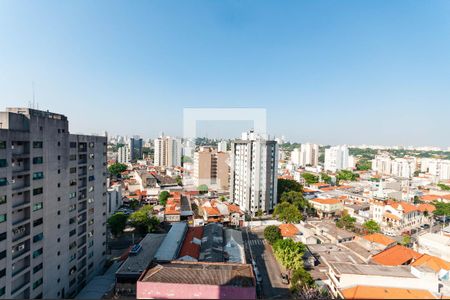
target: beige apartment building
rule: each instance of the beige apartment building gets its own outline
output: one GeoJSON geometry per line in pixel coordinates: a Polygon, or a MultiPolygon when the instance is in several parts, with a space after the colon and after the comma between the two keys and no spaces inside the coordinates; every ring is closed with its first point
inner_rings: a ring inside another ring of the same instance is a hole
{"type": "Polygon", "coordinates": [[[229,186],[229,154],[226,152],[218,152],[215,148],[209,147],[201,147],[199,151],[194,154],[194,184],[197,186],[204,184],[211,188],[221,190],[228,190],[229,186]]]}
{"type": "Polygon", "coordinates": [[[86,285],[88,281],[102,270],[105,262],[107,193],[106,180],[106,137],[69,134],[68,120],[65,115],[25,108],[8,108],[6,112],[0,112],[0,298],[73,298],[86,285]]]}

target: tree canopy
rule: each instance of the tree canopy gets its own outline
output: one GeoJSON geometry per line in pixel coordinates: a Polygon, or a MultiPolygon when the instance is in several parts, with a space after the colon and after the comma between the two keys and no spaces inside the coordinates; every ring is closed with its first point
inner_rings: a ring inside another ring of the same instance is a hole
{"type": "Polygon", "coordinates": [[[272,245],[277,241],[283,238],[282,237],[282,236],[278,226],[272,225],[268,226],[264,229],[264,238],[272,245]]]}
{"type": "Polygon", "coordinates": [[[353,171],[345,170],[340,170],[337,174],[336,176],[337,180],[352,181],[356,181],[359,176],[358,174],[351,172],[353,171]]]}
{"type": "Polygon", "coordinates": [[[297,206],[288,202],[283,202],[276,205],[274,211],[273,215],[279,219],[281,221],[288,223],[299,223],[302,219],[302,215],[297,206]]]}
{"type": "Polygon", "coordinates": [[[130,224],[136,228],[139,232],[145,233],[154,232],[157,228],[160,222],[159,221],[156,217],[151,215],[153,208],[151,205],[146,205],[142,207],[142,208],[135,212],[130,215],[129,220],[130,224]]]}
{"type": "Polygon", "coordinates": [[[446,185],[442,183],[439,183],[438,186],[439,188],[440,186],[441,190],[448,191],[450,191],[450,186],[446,185]]]}
{"type": "Polygon", "coordinates": [[[115,164],[111,164],[108,168],[109,173],[114,176],[118,176],[119,175],[123,172],[127,170],[127,166],[126,164],[118,163],[113,163],[115,164]]]}
{"type": "Polygon", "coordinates": [[[360,171],[366,171],[371,169],[372,167],[372,166],[371,162],[365,159],[361,159],[356,165],[356,169],[360,171]]]}
{"type": "Polygon", "coordinates": [[[342,228],[348,230],[353,230],[356,220],[354,217],[352,217],[346,213],[345,213],[337,220],[336,225],[338,228],[342,228]]]}
{"type": "Polygon", "coordinates": [[[277,196],[278,202],[280,202],[281,196],[283,193],[291,191],[302,192],[303,194],[303,187],[301,184],[294,180],[286,179],[278,179],[277,192],[277,196]]]}
{"type": "Polygon", "coordinates": [[[433,203],[436,208],[436,210],[432,213],[436,216],[444,216],[449,217],[450,215],[450,203],[438,202],[437,201],[433,203]]]}
{"type": "Polygon", "coordinates": [[[307,173],[306,172],[301,174],[302,178],[304,178],[306,183],[309,185],[316,183],[319,181],[319,176],[313,175],[315,174],[307,173]]]}
{"type": "Polygon", "coordinates": [[[158,198],[159,204],[165,206],[167,202],[168,198],[170,198],[170,192],[166,191],[161,191],[158,198]]]}
{"type": "Polygon", "coordinates": [[[110,228],[112,234],[116,236],[117,235],[121,233],[122,233],[126,226],[128,216],[122,212],[118,212],[111,215],[107,221],[107,222],[110,228]]]}
{"type": "Polygon", "coordinates": [[[374,220],[368,220],[363,224],[363,228],[370,234],[378,232],[380,232],[381,229],[378,223],[374,220]]]}
{"type": "Polygon", "coordinates": [[[303,269],[303,255],[306,249],[306,248],[303,244],[299,242],[295,242],[291,239],[280,239],[273,244],[273,248],[275,256],[280,263],[289,270],[303,269]]]}
{"type": "Polygon", "coordinates": [[[309,202],[304,198],[303,193],[294,191],[289,191],[291,192],[286,192],[281,195],[280,203],[287,202],[293,204],[301,211],[302,211],[309,206],[309,202]]]}
{"type": "Polygon", "coordinates": [[[200,194],[204,194],[208,193],[208,186],[206,184],[202,184],[198,186],[197,189],[198,190],[200,194]]]}

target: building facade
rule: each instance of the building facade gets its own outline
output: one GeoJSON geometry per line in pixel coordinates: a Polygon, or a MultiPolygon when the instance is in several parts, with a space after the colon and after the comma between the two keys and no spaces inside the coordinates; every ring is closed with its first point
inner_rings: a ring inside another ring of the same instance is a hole
{"type": "Polygon", "coordinates": [[[316,144],[304,143],[306,144],[302,144],[300,148],[294,149],[291,153],[291,162],[296,165],[298,165],[304,167],[309,166],[313,167],[317,167],[318,165],[319,151],[319,146],[316,144]]]}
{"type": "Polygon", "coordinates": [[[325,150],[325,158],[324,169],[327,171],[335,172],[340,170],[347,169],[348,169],[350,165],[349,160],[349,152],[348,147],[344,145],[345,146],[336,146],[325,150]]]}
{"type": "Polygon", "coordinates": [[[130,159],[131,161],[135,161],[141,159],[142,159],[143,153],[143,139],[136,136],[132,138],[131,138],[129,143],[130,159]]]}
{"type": "Polygon", "coordinates": [[[181,157],[182,149],[181,140],[171,137],[162,135],[162,136],[154,140],[154,145],[155,149],[154,150],[154,165],[162,167],[170,167],[181,166],[181,157]]]}
{"type": "Polygon", "coordinates": [[[118,151],[117,162],[120,163],[124,164],[129,163],[131,159],[130,156],[130,149],[128,145],[124,145],[120,147],[119,146],[118,151]]]}
{"type": "Polygon", "coordinates": [[[259,210],[266,212],[272,211],[277,202],[277,181],[278,147],[276,142],[268,140],[252,132],[244,134],[241,140],[236,140],[231,143],[231,163],[230,196],[233,201],[239,205],[244,212],[254,214],[259,210]]]}
{"type": "Polygon", "coordinates": [[[106,243],[106,137],[69,134],[68,119],[63,115],[25,108],[10,108],[0,114],[0,200],[0,251],[1,255],[0,266],[0,298],[66,298],[73,297],[104,267],[106,243]]]}
{"type": "Polygon", "coordinates": [[[226,152],[219,152],[212,148],[208,147],[201,147],[199,151],[194,154],[194,184],[197,186],[205,184],[209,187],[211,187],[223,190],[229,190],[229,154],[226,152]]]}

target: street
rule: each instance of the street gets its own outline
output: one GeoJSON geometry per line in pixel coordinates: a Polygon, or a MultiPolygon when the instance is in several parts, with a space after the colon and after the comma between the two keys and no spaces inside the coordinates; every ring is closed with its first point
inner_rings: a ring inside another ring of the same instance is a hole
{"type": "Polygon", "coordinates": [[[258,287],[258,296],[262,299],[286,299],[290,298],[289,286],[282,283],[280,274],[281,274],[280,268],[274,256],[270,246],[264,239],[262,231],[254,232],[246,229],[243,232],[247,261],[248,263],[252,264],[252,257],[256,264],[262,279],[258,287]]]}

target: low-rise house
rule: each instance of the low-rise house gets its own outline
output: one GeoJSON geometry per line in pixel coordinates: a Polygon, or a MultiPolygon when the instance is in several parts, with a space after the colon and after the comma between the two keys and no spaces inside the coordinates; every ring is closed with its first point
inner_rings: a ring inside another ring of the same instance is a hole
{"type": "Polygon", "coordinates": [[[344,299],[434,299],[436,298],[433,294],[428,291],[423,289],[405,288],[399,288],[380,286],[370,286],[358,285],[353,287],[342,289],[341,293],[344,299]]]}
{"type": "Polygon", "coordinates": [[[189,227],[178,255],[178,260],[187,261],[198,261],[200,254],[201,245],[201,241],[203,234],[203,229],[202,225],[197,227],[189,227]]]}
{"type": "Polygon", "coordinates": [[[338,199],[331,198],[327,199],[319,198],[315,198],[317,199],[313,199],[309,200],[310,204],[315,208],[320,218],[332,217],[342,212],[343,208],[343,206],[340,200],[338,199]]]}
{"type": "Polygon", "coordinates": [[[317,222],[308,222],[314,229],[314,231],[318,239],[323,243],[339,243],[351,241],[355,238],[356,235],[354,233],[338,228],[334,222],[328,221],[321,221],[317,222]]]}
{"type": "Polygon", "coordinates": [[[372,234],[366,235],[364,236],[360,239],[362,244],[364,244],[368,245],[368,247],[376,249],[381,251],[394,246],[398,243],[393,239],[387,236],[380,233],[374,233],[372,234]]]}
{"type": "Polygon", "coordinates": [[[382,265],[388,266],[392,266],[409,265],[421,256],[421,254],[409,248],[399,245],[395,245],[395,246],[388,248],[385,250],[372,257],[372,261],[377,264],[382,265]]]}
{"type": "Polygon", "coordinates": [[[165,221],[168,222],[180,222],[181,218],[181,194],[177,193],[173,193],[170,198],[167,199],[167,201],[164,212],[165,221]]]}
{"type": "Polygon", "coordinates": [[[431,255],[436,256],[446,261],[450,261],[450,237],[444,234],[426,233],[427,234],[420,235],[417,239],[418,249],[421,253],[425,253],[431,255]]]}
{"type": "Polygon", "coordinates": [[[224,263],[184,262],[177,261],[163,264],[156,264],[152,266],[142,274],[137,283],[137,299],[151,299],[155,298],[170,299],[256,299],[256,283],[251,265],[245,264],[224,263]]]}
{"type": "Polygon", "coordinates": [[[292,224],[288,223],[289,224],[283,224],[279,225],[280,232],[282,236],[284,239],[289,238],[296,240],[298,235],[300,234],[300,232],[296,226],[292,224]]]}

